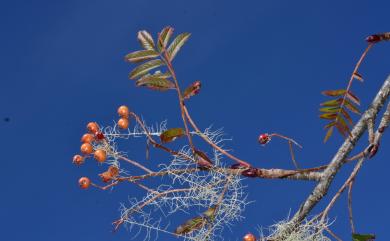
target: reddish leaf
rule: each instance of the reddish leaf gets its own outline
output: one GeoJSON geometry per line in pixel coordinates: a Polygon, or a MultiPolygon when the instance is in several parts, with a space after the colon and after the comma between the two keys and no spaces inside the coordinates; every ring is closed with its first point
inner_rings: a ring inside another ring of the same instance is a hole
{"type": "Polygon", "coordinates": [[[343,118],[344,117],[339,116],[337,123],[336,121],[336,126],[339,131],[345,138],[349,135],[350,131],[348,126],[343,118]]]}
{"type": "Polygon", "coordinates": [[[348,91],[346,95],[347,98],[353,102],[358,105],[360,105],[360,101],[358,97],[350,91],[348,91]]]}
{"type": "Polygon", "coordinates": [[[342,107],[341,112],[343,115],[348,121],[352,126],[353,124],[353,122],[350,116],[347,111],[343,108],[342,107]]]}
{"type": "Polygon", "coordinates": [[[171,142],[175,140],[175,139],[184,135],[186,134],[182,128],[173,128],[168,130],[167,130],[163,132],[160,136],[161,142],[164,143],[171,142]]]}
{"type": "Polygon", "coordinates": [[[353,75],[354,78],[362,82],[364,81],[362,77],[359,73],[355,72],[353,75]]]}
{"type": "Polygon", "coordinates": [[[193,83],[188,87],[187,87],[183,93],[183,97],[184,99],[188,99],[193,96],[199,93],[201,87],[201,83],[200,81],[196,81],[193,83]]]}
{"type": "MultiPolygon", "coordinates": [[[[332,134],[333,132],[334,127],[335,126],[331,126],[328,130],[326,134],[324,139],[324,143],[326,143],[332,134]]],[[[336,123],[334,121],[334,124],[333,125],[336,123]]]]}
{"type": "Polygon", "coordinates": [[[326,129],[327,129],[335,125],[335,123],[337,122],[333,121],[329,123],[323,128],[326,129]]]}
{"type": "Polygon", "coordinates": [[[357,114],[361,114],[358,108],[349,101],[350,100],[345,99],[344,104],[346,107],[348,109],[353,112],[357,114]]]}
{"type": "Polygon", "coordinates": [[[346,90],[342,89],[338,89],[340,90],[330,90],[322,91],[322,94],[328,96],[341,96],[345,94],[346,92],[346,90]]]}
{"type": "Polygon", "coordinates": [[[205,153],[199,150],[195,149],[195,151],[197,162],[198,165],[204,167],[212,167],[213,165],[213,163],[208,157],[205,153]]]}

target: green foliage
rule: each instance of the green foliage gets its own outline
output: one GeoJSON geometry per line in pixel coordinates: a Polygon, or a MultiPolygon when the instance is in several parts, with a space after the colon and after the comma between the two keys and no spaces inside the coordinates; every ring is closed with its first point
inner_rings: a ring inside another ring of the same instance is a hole
{"type": "Polygon", "coordinates": [[[128,54],[125,56],[125,60],[135,63],[140,62],[147,60],[149,60],[159,56],[159,53],[154,50],[139,50],[141,51],[136,51],[128,54]]]}
{"type": "Polygon", "coordinates": [[[355,241],[371,241],[375,240],[375,235],[371,234],[358,234],[354,233],[353,235],[352,233],[352,240],[355,241]]]}
{"type": "Polygon", "coordinates": [[[167,51],[168,56],[170,61],[172,61],[180,49],[185,43],[189,38],[191,34],[189,33],[183,33],[181,34],[180,34],[176,37],[168,48],[167,51]]]}
{"type": "Polygon", "coordinates": [[[147,50],[154,50],[155,46],[152,36],[146,31],[144,30],[138,32],[138,36],[137,37],[143,48],[147,50]]]}
{"type": "Polygon", "coordinates": [[[166,78],[153,75],[146,75],[137,81],[136,82],[136,86],[144,86],[155,90],[164,91],[169,89],[173,89],[175,88],[175,84],[167,79],[166,78]]]}
{"type": "Polygon", "coordinates": [[[213,221],[215,214],[216,208],[218,207],[214,206],[205,211],[201,216],[198,216],[188,220],[183,224],[177,227],[175,231],[175,234],[181,235],[189,233],[201,228],[206,224],[213,221]]]}
{"type": "Polygon", "coordinates": [[[172,142],[173,141],[177,138],[185,135],[185,131],[181,128],[172,128],[167,130],[162,133],[161,132],[160,138],[162,143],[172,142]]]}
{"type": "Polygon", "coordinates": [[[129,75],[130,79],[136,80],[136,86],[144,86],[151,89],[163,91],[176,88],[175,84],[170,79],[172,75],[167,73],[163,73],[158,69],[153,75],[149,72],[155,69],[166,66],[170,66],[173,59],[190,36],[190,33],[183,33],[178,35],[167,48],[172,35],[173,35],[173,28],[167,26],[158,34],[157,45],[157,50],[156,45],[151,34],[144,30],[138,32],[137,38],[144,49],[132,52],[125,56],[125,60],[132,63],[141,63],[131,71],[129,75]]]}
{"type": "Polygon", "coordinates": [[[347,137],[350,133],[350,129],[353,124],[352,119],[348,111],[352,112],[356,114],[360,114],[359,108],[355,105],[360,105],[360,101],[358,97],[349,90],[341,89],[336,90],[327,90],[322,92],[322,94],[327,96],[339,98],[326,101],[320,104],[323,107],[318,110],[323,113],[318,117],[331,121],[324,128],[328,130],[323,141],[325,142],[329,139],[333,132],[335,126],[339,132],[343,137],[347,137]]]}
{"type": "Polygon", "coordinates": [[[151,70],[161,66],[164,65],[164,62],[159,59],[154,59],[156,60],[151,60],[138,66],[134,69],[131,72],[129,76],[130,79],[135,79],[141,77],[146,74],[151,70]]]}
{"type": "Polygon", "coordinates": [[[173,28],[168,26],[169,27],[166,27],[159,33],[158,46],[159,51],[163,51],[167,46],[171,36],[172,36],[173,32],[173,28]]]}

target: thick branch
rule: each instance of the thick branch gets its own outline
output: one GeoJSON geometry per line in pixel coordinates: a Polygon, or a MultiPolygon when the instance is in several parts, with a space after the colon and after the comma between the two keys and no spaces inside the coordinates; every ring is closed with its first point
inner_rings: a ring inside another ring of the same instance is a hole
{"type": "Polygon", "coordinates": [[[321,180],[314,189],[313,191],[303,203],[290,222],[291,229],[300,223],[309,213],[313,208],[326,194],[335,176],[341,168],[343,164],[345,164],[344,160],[346,160],[348,155],[355,146],[357,142],[360,138],[367,128],[367,119],[375,119],[378,113],[382,107],[389,96],[390,90],[390,75],[384,82],[384,83],[369,107],[364,113],[360,119],[356,124],[353,129],[349,138],[347,138],[337,152],[328,166],[323,172],[323,176],[321,180]]]}

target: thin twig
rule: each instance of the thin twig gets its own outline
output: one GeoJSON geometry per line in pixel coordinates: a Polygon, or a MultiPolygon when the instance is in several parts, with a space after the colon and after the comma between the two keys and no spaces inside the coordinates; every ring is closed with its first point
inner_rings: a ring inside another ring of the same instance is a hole
{"type": "Polygon", "coordinates": [[[358,173],[365,159],[363,158],[361,158],[356,165],[352,172],[348,178],[342,186],[334,196],[322,213],[321,216],[321,221],[325,221],[323,220],[327,217],[330,210],[333,206],[339,197],[343,192],[349,185],[354,179],[358,173]]]}
{"type": "Polygon", "coordinates": [[[121,159],[133,165],[138,167],[143,170],[149,173],[153,173],[153,171],[147,168],[141,164],[136,161],[130,159],[123,156],[118,156],[118,159],[121,159]]]}
{"type": "Polygon", "coordinates": [[[228,157],[245,166],[249,167],[250,165],[250,164],[242,160],[227,152],[217,145],[211,141],[209,139],[207,136],[203,135],[199,128],[198,128],[193,120],[189,114],[189,113],[186,107],[184,105],[184,112],[187,118],[194,129],[198,132],[200,137],[206,141],[206,143],[207,143],[220,152],[228,157]]]}
{"type": "Polygon", "coordinates": [[[353,216],[352,203],[352,188],[354,183],[354,179],[352,180],[351,181],[348,186],[348,205],[349,215],[349,219],[351,227],[352,234],[353,233],[355,233],[355,228],[353,220],[353,216]]]}

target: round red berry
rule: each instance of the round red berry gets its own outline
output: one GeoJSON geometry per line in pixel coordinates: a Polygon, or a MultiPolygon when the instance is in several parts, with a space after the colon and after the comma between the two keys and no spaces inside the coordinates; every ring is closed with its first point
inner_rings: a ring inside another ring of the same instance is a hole
{"type": "Polygon", "coordinates": [[[81,142],[84,143],[90,143],[94,140],[94,136],[91,134],[87,133],[83,135],[81,139],[81,142]]]}
{"type": "Polygon", "coordinates": [[[123,105],[119,107],[117,111],[118,115],[123,118],[128,118],[129,114],[129,110],[127,106],[123,105]]]}
{"type": "Polygon", "coordinates": [[[85,189],[86,189],[90,186],[91,182],[89,178],[86,177],[82,177],[80,178],[78,183],[79,183],[80,188],[85,189]]]}
{"type": "Polygon", "coordinates": [[[99,127],[97,123],[95,122],[91,122],[87,124],[87,130],[91,133],[97,133],[95,132],[99,131],[99,127]]]}
{"type": "Polygon", "coordinates": [[[123,129],[127,129],[129,125],[129,120],[126,118],[121,118],[119,119],[117,125],[118,123],[119,128],[123,129]]]}
{"type": "Polygon", "coordinates": [[[92,153],[93,152],[93,148],[91,144],[89,143],[83,143],[80,148],[80,149],[83,154],[87,154],[87,155],[92,153]]]}
{"type": "Polygon", "coordinates": [[[260,134],[258,138],[258,142],[263,145],[267,144],[271,139],[270,135],[266,133],[264,134],[260,134]]]}
{"type": "Polygon", "coordinates": [[[106,159],[106,152],[105,150],[99,149],[100,150],[96,150],[94,153],[94,157],[97,161],[101,163],[105,161],[106,159]]]}
{"type": "Polygon", "coordinates": [[[75,155],[73,158],[73,163],[77,165],[80,165],[84,163],[84,157],[83,157],[80,155],[75,155]]]}
{"type": "Polygon", "coordinates": [[[256,241],[256,237],[251,233],[246,234],[243,238],[243,241],[256,241]]]}

